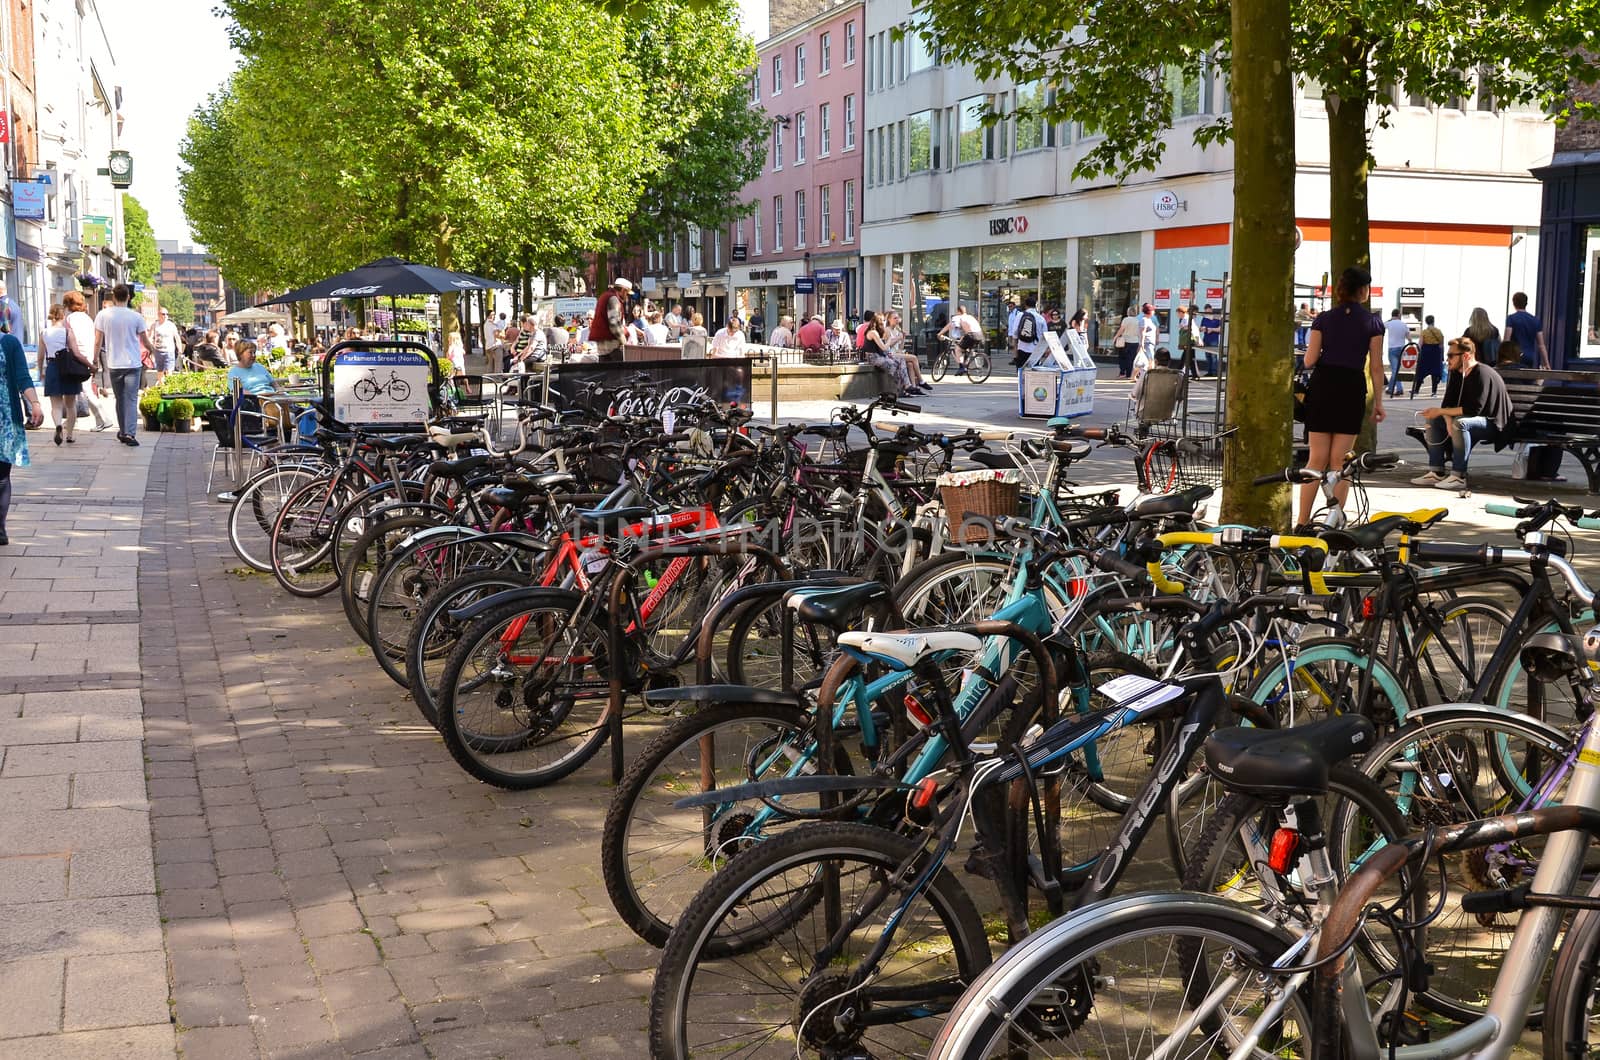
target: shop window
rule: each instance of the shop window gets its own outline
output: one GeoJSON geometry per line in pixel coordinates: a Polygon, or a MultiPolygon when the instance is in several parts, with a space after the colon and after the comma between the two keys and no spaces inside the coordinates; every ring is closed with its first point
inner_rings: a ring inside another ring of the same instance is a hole
{"type": "Polygon", "coordinates": [[[1578,355],[1583,358],[1600,358],[1600,226],[1588,226],[1583,254],[1578,263],[1579,317],[1578,355]]]}
{"type": "Polygon", "coordinates": [[[1131,305],[1137,313],[1140,278],[1140,235],[1135,233],[1080,238],[1076,303],[1088,309],[1091,317],[1092,337],[1100,349],[1109,351],[1111,338],[1131,305]]]}
{"type": "Polygon", "coordinates": [[[933,111],[927,110],[910,114],[907,120],[909,141],[906,168],[909,173],[923,172],[930,168],[932,153],[932,139],[933,111]]]}
{"type": "Polygon", "coordinates": [[[950,251],[914,253],[911,258],[912,297],[908,309],[908,332],[916,342],[918,351],[932,348],[936,342],[937,332],[947,324],[954,311],[950,294],[950,251]]]}

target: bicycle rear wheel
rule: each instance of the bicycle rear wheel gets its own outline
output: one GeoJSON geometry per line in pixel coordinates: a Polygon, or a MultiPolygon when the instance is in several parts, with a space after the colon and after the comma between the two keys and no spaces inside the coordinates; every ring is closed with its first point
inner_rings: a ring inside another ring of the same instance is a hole
{"type": "Polygon", "coordinates": [[[279,584],[293,595],[304,597],[322,596],[338,587],[339,581],[333,558],[333,531],[341,512],[354,493],[334,478],[309,482],[288,498],[279,512],[273,527],[271,541],[272,571],[279,584]]]}
{"type": "Polygon", "coordinates": [[[989,379],[992,372],[992,363],[988,353],[981,350],[973,350],[968,353],[966,366],[968,380],[975,384],[980,384],[985,382],[989,379]]]}
{"type": "Polygon", "coordinates": [[[512,568],[470,571],[445,583],[427,597],[417,618],[413,623],[408,647],[406,671],[414,703],[429,724],[437,727],[439,688],[446,661],[467,627],[450,617],[450,612],[465,607],[498,592],[529,586],[530,576],[512,568]]]}
{"type": "Polygon", "coordinates": [[[241,560],[250,567],[263,573],[272,573],[271,536],[278,515],[290,496],[303,486],[326,476],[322,470],[295,465],[282,465],[269,468],[255,476],[238,491],[229,512],[228,530],[230,543],[241,560]]]}

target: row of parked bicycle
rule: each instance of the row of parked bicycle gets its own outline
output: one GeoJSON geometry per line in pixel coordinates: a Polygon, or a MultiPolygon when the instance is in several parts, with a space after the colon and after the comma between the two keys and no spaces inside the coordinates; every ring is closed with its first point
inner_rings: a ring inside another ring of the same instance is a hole
{"type": "MultiPolygon", "coordinates": [[[[1550,501],[1517,506],[1519,542],[1499,546],[1434,543],[1443,510],[1341,518],[1294,537],[1199,519],[1209,488],[1134,497],[1074,486],[1070,469],[1120,435],[1053,420],[1044,438],[879,423],[914,408],[888,396],[819,424],[753,425],[746,411],[697,402],[643,418],[523,408],[515,449],[500,453],[472,420],[393,438],[320,430],[308,445],[284,447],[236,494],[228,529],[240,557],[301,597],[339,592],[347,619],[473,777],[509,789],[557,783],[609,746],[614,788],[599,846],[606,888],[624,922],[663,951],[650,1006],[654,1056],[1249,1056],[1506,1055],[1528,1025],[1543,1021],[1548,1056],[1586,1052],[1600,963],[1600,882],[1586,840],[1600,829],[1600,739],[1590,722],[1596,695],[1593,593],[1568,560],[1566,525],[1594,525],[1582,509],[1550,501]]],[[[1395,464],[1392,455],[1366,454],[1323,481],[1329,498],[1346,481],[1364,514],[1363,475],[1395,464]]]]}

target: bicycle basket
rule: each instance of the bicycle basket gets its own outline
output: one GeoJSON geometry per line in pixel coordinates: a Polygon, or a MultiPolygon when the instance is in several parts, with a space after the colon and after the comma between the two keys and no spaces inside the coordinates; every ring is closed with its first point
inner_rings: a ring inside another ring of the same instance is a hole
{"type": "Polygon", "coordinates": [[[1020,502],[1020,484],[1016,472],[1003,470],[985,470],[942,474],[937,481],[945,511],[950,539],[958,545],[984,543],[993,537],[993,523],[998,519],[1017,514],[1020,502]]]}
{"type": "Polygon", "coordinates": [[[1142,444],[1135,454],[1140,491],[1147,493],[1166,493],[1198,485],[1221,486],[1225,436],[1186,436],[1174,439],[1152,439],[1142,444]]]}

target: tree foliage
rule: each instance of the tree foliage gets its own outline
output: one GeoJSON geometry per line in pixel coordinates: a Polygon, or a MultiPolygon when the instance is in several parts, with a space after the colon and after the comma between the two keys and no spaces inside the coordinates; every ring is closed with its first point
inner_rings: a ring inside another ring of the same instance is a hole
{"type": "Polygon", "coordinates": [[[537,0],[224,0],[233,40],[245,61],[226,86],[195,113],[182,150],[181,193],[191,225],[233,282],[252,289],[303,284],[386,253],[505,277],[514,270],[547,271],[574,264],[582,252],[612,245],[651,188],[670,214],[707,210],[716,224],[746,169],[722,163],[749,125],[728,101],[754,55],[735,30],[732,1],[657,0],[606,7],[537,0]],[[306,41],[337,43],[335,62],[306,41]]]}
{"type": "Polygon", "coordinates": [[[123,243],[126,255],[133,261],[128,272],[133,282],[147,285],[155,282],[160,273],[161,259],[147,211],[134,196],[125,192],[122,197],[123,209],[123,243]]]}
{"type": "Polygon", "coordinates": [[[172,284],[163,286],[158,289],[147,289],[147,299],[153,296],[156,303],[167,310],[171,320],[181,326],[191,325],[196,320],[196,304],[191,291],[180,285],[172,284]]]}

